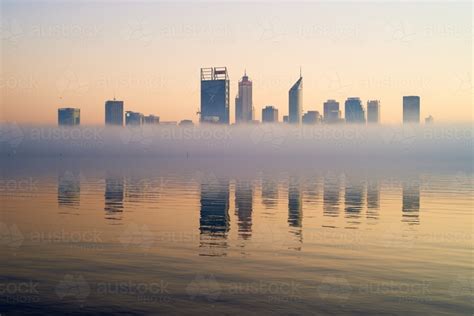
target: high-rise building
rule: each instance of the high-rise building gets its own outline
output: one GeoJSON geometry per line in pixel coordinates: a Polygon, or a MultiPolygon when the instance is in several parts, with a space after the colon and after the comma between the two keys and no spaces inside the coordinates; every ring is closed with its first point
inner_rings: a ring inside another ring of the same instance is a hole
{"type": "Polygon", "coordinates": [[[105,124],[108,125],[114,125],[123,126],[123,120],[124,106],[123,101],[118,101],[114,99],[106,101],[105,106],[105,124]]]}
{"type": "Polygon", "coordinates": [[[201,68],[201,101],[200,118],[201,122],[219,123],[224,124],[229,124],[229,94],[230,84],[227,69],[226,67],[216,67],[212,68],[201,68]]]}
{"type": "Polygon", "coordinates": [[[349,97],[345,102],[345,117],[346,123],[350,123],[365,124],[366,120],[365,119],[365,111],[362,105],[360,98],[356,97],[349,97]]]}
{"type": "Polygon", "coordinates": [[[283,122],[285,123],[289,123],[289,117],[290,116],[286,115],[284,116],[283,117],[283,122]]]}
{"type": "Polygon", "coordinates": [[[380,123],[380,101],[378,100],[371,100],[367,102],[367,122],[370,123],[380,123]]]}
{"type": "Polygon", "coordinates": [[[418,124],[420,121],[420,97],[418,96],[403,96],[403,123],[414,123],[418,124]]]}
{"type": "Polygon", "coordinates": [[[249,80],[249,78],[246,73],[244,75],[238,84],[238,94],[235,100],[235,116],[236,123],[248,123],[252,121],[254,117],[253,109],[252,92],[252,81],[249,80]]]}
{"type": "Polygon", "coordinates": [[[317,111],[308,111],[303,115],[302,120],[303,124],[316,124],[320,122],[321,120],[320,113],[317,111]]]}
{"type": "Polygon", "coordinates": [[[277,123],[278,121],[278,109],[273,106],[266,106],[266,107],[262,109],[262,122],[265,123],[277,123]]]}
{"type": "Polygon", "coordinates": [[[340,122],[341,118],[341,113],[339,107],[339,102],[338,102],[334,100],[330,99],[323,103],[323,110],[324,122],[327,123],[336,123],[340,122]]]}
{"type": "Polygon", "coordinates": [[[59,109],[58,110],[58,125],[63,126],[72,126],[79,125],[80,123],[80,109],[78,108],[61,108],[59,109]]]}
{"type": "Polygon", "coordinates": [[[144,117],[142,113],[127,111],[125,114],[126,125],[129,126],[139,126],[143,125],[144,119],[144,117]]]}
{"type": "Polygon", "coordinates": [[[143,118],[143,123],[147,125],[154,125],[159,124],[160,120],[160,117],[158,116],[153,115],[149,114],[151,115],[145,116],[143,118]]]}
{"type": "Polygon", "coordinates": [[[289,123],[294,124],[301,124],[303,107],[303,78],[300,72],[300,76],[296,83],[293,85],[289,91],[289,123]]]}
{"type": "Polygon", "coordinates": [[[425,118],[425,124],[430,124],[434,123],[434,119],[432,115],[429,115],[429,116],[425,118]]]}

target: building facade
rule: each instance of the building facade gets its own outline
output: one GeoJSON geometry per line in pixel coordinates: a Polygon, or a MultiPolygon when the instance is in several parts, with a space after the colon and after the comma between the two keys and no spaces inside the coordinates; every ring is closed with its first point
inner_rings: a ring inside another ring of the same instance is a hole
{"type": "Polygon", "coordinates": [[[252,83],[246,73],[245,73],[241,80],[239,81],[238,86],[238,94],[235,100],[235,123],[247,123],[251,122],[254,118],[253,106],[252,95],[252,83]]]}
{"type": "Polygon", "coordinates": [[[62,108],[58,109],[58,125],[63,126],[73,126],[80,125],[80,109],[78,108],[62,108]]]}
{"type": "Polygon", "coordinates": [[[160,117],[158,116],[153,115],[149,114],[151,115],[145,116],[143,118],[143,123],[147,125],[154,125],[159,124],[160,120],[160,117]]]}
{"type": "Polygon", "coordinates": [[[105,123],[106,125],[110,125],[123,126],[124,105],[123,101],[118,101],[114,99],[115,100],[110,100],[106,101],[105,106],[105,123]]]}
{"type": "Polygon", "coordinates": [[[288,122],[291,124],[301,124],[303,107],[303,79],[300,73],[300,77],[297,81],[291,88],[289,91],[289,109],[288,122]]]}
{"type": "Polygon", "coordinates": [[[341,118],[341,114],[338,101],[330,99],[323,103],[323,118],[325,123],[336,123],[340,122],[341,118]]]}
{"type": "Polygon", "coordinates": [[[137,112],[127,111],[125,114],[125,121],[127,126],[139,126],[143,125],[144,121],[144,115],[141,113],[137,112]]]}
{"type": "Polygon", "coordinates": [[[377,124],[380,123],[380,101],[378,100],[371,100],[367,102],[367,122],[369,123],[373,123],[377,124]]]}
{"type": "Polygon", "coordinates": [[[365,111],[362,105],[360,98],[356,97],[349,97],[345,102],[345,117],[346,123],[353,124],[365,124],[366,121],[365,116],[365,111]]]}
{"type": "Polygon", "coordinates": [[[305,124],[316,124],[320,123],[321,119],[319,111],[309,111],[305,113],[302,118],[302,123],[305,124]]]}
{"type": "Polygon", "coordinates": [[[216,67],[212,68],[201,68],[201,91],[200,118],[201,122],[225,124],[229,124],[229,95],[230,83],[226,67],[216,67]]]}
{"type": "Polygon", "coordinates": [[[278,110],[276,107],[272,106],[266,106],[266,107],[262,109],[262,123],[277,123],[279,118],[278,117],[278,110]]]}
{"type": "Polygon", "coordinates": [[[420,97],[418,96],[404,96],[403,99],[403,123],[412,123],[419,124],[420,120],[420,97]]]}

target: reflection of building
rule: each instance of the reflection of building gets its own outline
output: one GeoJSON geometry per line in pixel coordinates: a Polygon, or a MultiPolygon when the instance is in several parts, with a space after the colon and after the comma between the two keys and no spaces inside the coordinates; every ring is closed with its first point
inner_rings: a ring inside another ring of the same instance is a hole
{"type": "Polygon", "coordinates": [[[364,199],[363,200],[364,190],[364,182],[351,182],[346,177],[345,190],[345,211],[346,217],[349,221],[350,224],[360,224],[359,220],[361,211],[363,207],[363,203],[364,199]]]}
{"type": "Polygon", "coordinates": [[[409,181],[403,183],[402,190],[402,213],[403,218],[402,221],[411,224],[419,224],[420,195],[420,186],[418,181],[409,181]]]}
{"type": "Polygon", "coordinates": [[[253,120],[254,116],[253,112],[252,89],[252,81],[250,81],[246,73],[245,73],[241,80],[239,81],[238,86],[238,94],[235,100],[235,123],[249,123],[253,120]]]}
{"type": "MultiPolygon", "coordinates": [[[[302,242],[302,218],[303,220],[302,197],[300,179],[294,177],[290,177],[289,181],[288,194],[288,222],[290,227],[295,228],[291,231],[297,238],[300,243],[302,242]]],[[[295,250],[301,250],[298,246],[295,250]]]]}
{"type": "Polygon", "coordinates": [[[375,180],[376,181],[369,181],[367,187],[367,218],[376,219],[378,219],[379,215],[380,201],[380,187],[379,182],[375,180]]]}
{"type": "Polygon", "coordinates": [[[58,109],[58,124],[61,126],[71,126],[80,125],[80,109],[78,108],[62,108],[58,109]]]}
{"type": "Polygon", "coordinates": [[[239,237],[246,239],[250,238],[252,233],[252,226],[253,194],[253,183],[250,181],[245,181],[237,180],[235,190],[235,201],[236,213],[238,220],[238,227],[239,237]]]}
{"type": "Polygon", "coordinates": [[[200,114],[201,122],[229,124],[229,95],[230,83],[226,67],[217,67],[213,68],[201,68],[201,107],[200,114]]]}
{"type": "Polygon", "coordinates": [[[105,106],[105,124],[108,125],[114,125],[123,126],[123,112],[124,110],[123,101],[118,101],[114,99],[115,100],[112,100],[106,101],[105,106]]]}
{"type": "Polygon", "coordinates": [[[332,176],[327,176],[324,178],[323,197],[323,215],[330,217],[336,217],[339,215],[340,191],[340,184],[339,177],[336,175],[332,176]]]}
{"type": "Polygon", "coordinates": [[[320,113],[317,111],[308,111],[303,115],[302,120],[303,124],[315,124],[320,123],[321,119],[320,117],[320,113]]]}
{"type": "Polygon", "coordinates": [[[300,73],[300,77],[297,81],[291,88],[289,91],[289,123],[294,124],[299,124],[301,123],[303,107],[303,79],[300,73]]]}
{"type": "Polygon", "coordinates": [[[367,122],[370,123],[380,123],[380,101],[378,100],[371,100],[367,102],[367,122]]]}
{"type": "Polygon", "coordinates": [[[266,107],[262,109],[262,123],[277,123],[278,121],[278,109],[273,106],[266,106],[266,107]]]}
{"type": "Polygon", "coordinates": [[[278,200],[278,182],[270,178],[263,178],[262,181],[262,186],[261,190],[262,198],[262,202],[265,206],[265,207],[269,209],[276,208],[278,200]]]}
{"type": "Polygon", "coordinates": [[[121,176],[116,178],[105,178],[105,205],[104,209],[106,213],[106,218],[113,220],[120,220],[121,216],[117,214],[123,212],[124,188],[124,180],[121,176]]]}
{"type": "Polygon", "coordinates": [[[323,110],[324,122],[327,123],[337,123],[341,121],[341,113],[339,107],[339,102],[330,99],[323,103],[323,110]]]}
{"type": "Polygon", "coordinates": [[[70,207],[78,207],[80,203],[80,179],[79,175],[68,171],[58,177],[58,190],[57,197],[59,207],[65,206],[70,207]]]}
{"type": "Polygon", "coordinates": [[[201,183],[200,216],[200,238],[201,240],[200,247],[204,248],[208,248],[209,252],[203,253],[201,255],[220,256],[225,255],[225,248],[227,248],[227,237],[230,227],[230,220],[228,212],[229,208],[229,180],[218,180],[207,183],[201,183]]]}
{"type": "Polygon", "coordinates": [[[420,97],[418,96],[403,96],[403,123],[414,123],[418,124],[420,121],[420,97]]]}
{"type": "Polygon", "coordinates": [[[139,126],[143,125],[144,121],[144,116],[142,113],[130,111],[127,111],[125,115],[125,121],[127,126],[139,126]]]}
{"type": "Polygon", "coordinates": [[[365,124],[366,120],[365,119],[365,111],[362,105],[360,98],[356,97],[349,97],[345,102],[345,117],[346,123],[354,123],[365,124]]]}

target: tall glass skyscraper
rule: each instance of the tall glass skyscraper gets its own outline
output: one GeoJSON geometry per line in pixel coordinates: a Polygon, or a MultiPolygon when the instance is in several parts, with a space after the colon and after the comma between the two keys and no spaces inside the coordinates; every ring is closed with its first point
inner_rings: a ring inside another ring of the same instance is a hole
{"type": "Polygon", "coordinates": [[[420,97],[418,96],[403,96],[403,123],[414,123],[418,124],[420,121],[420,97]]]}
{"type": "Polygon", "coordinates": [[[252,83],[245,72],[244,76],[242,78],[239,82],[238,87],[238,94],[235,100],[235,107],[236,123],[242,123],[251,122],[254,118],[253,108],[252,93],[252,83]]]}
{"type": "Polygon", "coordinates": [[[365,111],[362,105],[360,98],[356,97],[349,97],[345,102],[345,117],[346,123],[350,123],[365,124],[366,121],[365,116],[365,111]]]}
{"type": "Polygon", "coordinates": [[[380,101],[378,100],[371,100],[367,102],[367,122],[370,123],[380,123],[380,101]]]}
{"type": "Polygon", "coordinates": [[[335,100],[330,99],[323,103],[323,110],[324,122],[327,123],[338,123],[341,117],[340,113],[339,104],[340,103],[335,100]]]}
{"type": "Polygon", "coordinates": [[[303,107],[303,79],[300,72],[300,77],[297,81],[291,88],[289,91],[289,124],[301,124],[303,107]]]}
{"type": "Polygon", "coordinates": [[[59,109],[58,110],[58,125],[63,126],[70,126],[79,125],[80,123],[80,109],[76,108],[61,108],[59,109]]]}
{"type": "Polygon", "coordinates": [[[230,83],[226,67],[215,67],[213,68],[201,68],[201,103],[200,118],[201,122],[229,124],[229,87],[230,83]]]}
{"type": "Polygon", "coordinates": [[[115,100],[110,100],[106,101],[105,106],[105,124],[108,125],[114,125],[123,126],[123,116],[124,112],[123,101],[118,101],[114,99],[115,100]]]}

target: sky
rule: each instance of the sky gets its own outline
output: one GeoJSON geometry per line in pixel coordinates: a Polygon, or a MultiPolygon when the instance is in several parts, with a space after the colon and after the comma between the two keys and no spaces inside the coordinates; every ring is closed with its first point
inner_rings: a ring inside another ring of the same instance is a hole
{"type": "Polygon", "coordinates": [[[324,100],[335,99],[342,105],[347,97],[359,96],[365,102],[372,99],[381,100],[381,120],[385,123],[399,123],[402,119],[402,95],[417,95],[421,96],[421,118],[432,115],[436,122],[472,122],[472,76],[472,3],[442,2],[228,2],[86,1],[2,1],[0,13],[2,24],[1,67],[0,85],[2,102],[0,121],[23,123],[56,124],[58,107],[77,107],[81,109],[81,124],[104,124],[104,102],[115,97],[125,102],[125,109],[159,116],[163,122],[185,119],[198,120],[200,67],[227,66],[230,76],[231,122],[234,118],[237,84],[245,69],[253,83],[255,119],[261,119],[261,109],[267,105],[279,107],[280,117],[288,113],[288,90],[298,78],[301,65],[304,85],[304,111],[315,110],[322,112],[324,100]]]}

